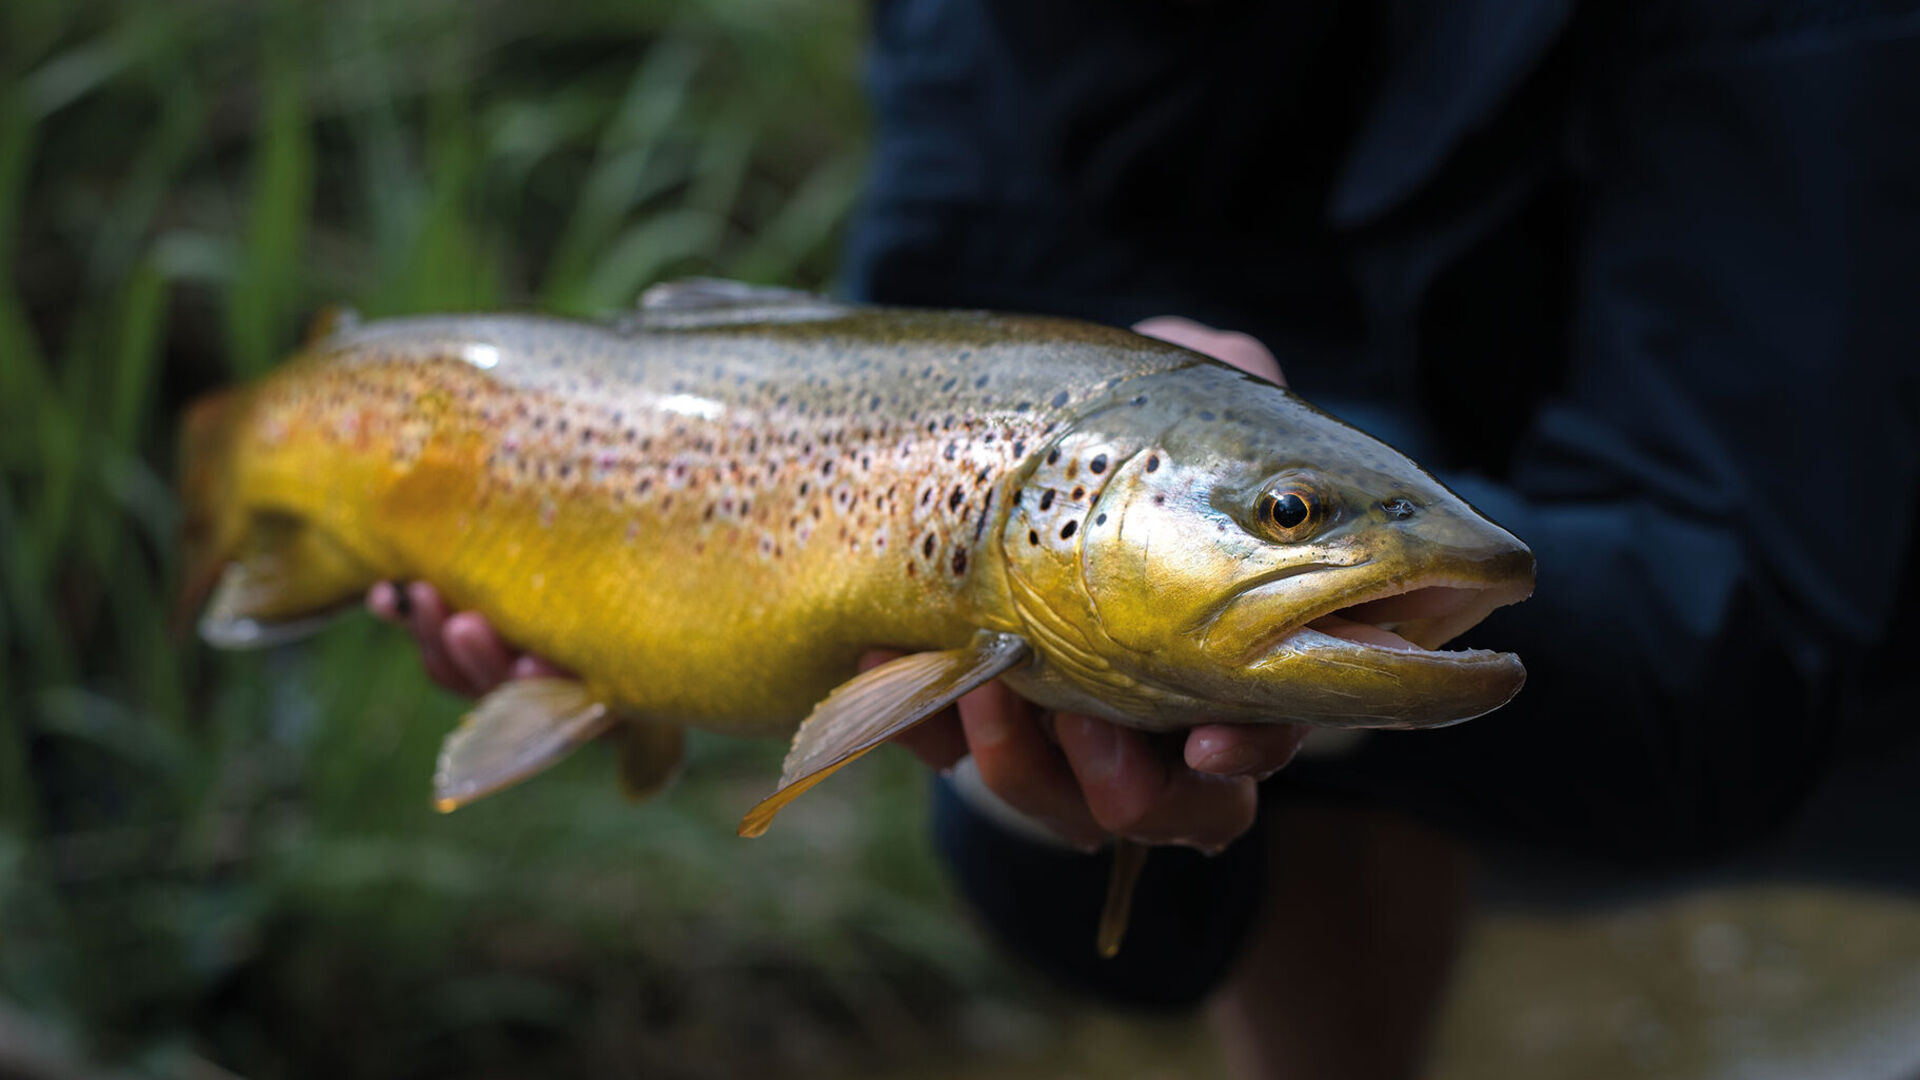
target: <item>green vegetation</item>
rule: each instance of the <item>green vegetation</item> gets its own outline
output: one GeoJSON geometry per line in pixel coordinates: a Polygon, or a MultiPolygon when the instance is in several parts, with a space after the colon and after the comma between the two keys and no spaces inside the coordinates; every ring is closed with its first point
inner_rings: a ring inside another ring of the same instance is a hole
{"type": "Polygon", "coordinates": [[[779,747],[701,739],[674,794],[644,807],[619,800],[608,755],[587,754],[549,778],[446,818],[427,806],[432,754],[461,704],[429,688],[399,634],[358,616],[304,647],[265,655],[213,656],[173,626],[176,508],[169,484],[178,410],[196,392],[264,370],[296,343],[308,315],[336,302],[376,315],[422,310],[525,308],[589,315],[621,309],[650,281],[693,272],[816,287],[827,283],[863,161],[858,73],[864,8],[783,0],[625,0],[559,5],[443,0],[284,3],[19,0],[0,7],[0,673],[0,1074],[19,1067],[23,1045],[161,1076],[208,1075],[208,1061],[248,1076],[587,1075],[736,1076],[766,1069],[837,1073],[945,1045],[1000,976],[956,913],[921,837],[921,770],[902,755],[865,766],[753,845],[732,836],[734,820],[777,772],[779,747]]]}

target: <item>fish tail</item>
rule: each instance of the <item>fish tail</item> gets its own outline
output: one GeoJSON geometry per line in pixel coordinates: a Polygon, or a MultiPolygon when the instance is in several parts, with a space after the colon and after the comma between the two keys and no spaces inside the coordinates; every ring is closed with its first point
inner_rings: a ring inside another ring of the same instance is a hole
{"type": "Polygon", "coordinates": [[[197,612],[200,637],[220,648],[259,648],[298,639],[320,628],[357,599],[376,578],[371,570],[323,527],[294,514],[250,508],[242,498],[235,478],[242,431],[250,411],[245,391],[228,391],[203,398],[191,407],[185,419],[180,450],[180,478],[184,577],[173,615],[175,632],[183,634],[197,612]]]}
{"type": "Polygon", "coordinates": [[[217,584],[223,567],[238,548],[245,524],[232,491],[232,457],[245,394],[232,388],[200,397],[188,408],[183,421],[178,448],[178,483],[182,506],[180,541],[183,575],[172,613],[172,626],[176,636],[182,636],[217,584]]]}

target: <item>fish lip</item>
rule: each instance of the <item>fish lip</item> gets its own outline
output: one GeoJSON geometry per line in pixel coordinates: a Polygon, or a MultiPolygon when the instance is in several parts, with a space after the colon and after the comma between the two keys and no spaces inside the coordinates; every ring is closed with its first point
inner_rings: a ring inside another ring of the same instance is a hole
{"type": "Polygon", "coordinates": [[[1468,666],[1519,661],[1515,653],[1483,649],[1446,649],[1409,642],[1409,649],[1349,639],[1311,628],[1312,623],[1340,611],[1436,587],[1505,595],[1477,619],[1441,641],[1441,645],[1484,619],[1493,610],[1519,602],[1532,595],[1532,578],[1495,581],[1436,572],[1409,578],[1395,578],[1356,585],[1309,609],[1304,616],[1255,642],[1248,651],[1250,662],[1256,664],[1285,652],[1297,653],[1342,651],[1403,662],[1468,666]]]}

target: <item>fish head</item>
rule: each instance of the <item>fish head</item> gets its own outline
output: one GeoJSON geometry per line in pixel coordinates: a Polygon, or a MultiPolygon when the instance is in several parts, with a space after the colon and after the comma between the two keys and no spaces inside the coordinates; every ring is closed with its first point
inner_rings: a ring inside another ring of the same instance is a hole
{"type": "Polygon", "coordinates": [[[1212,719],[1365,727],[1428,727],[1465,720],[1505,705],[1524,684],[1525,668],[1513,653],[1441,647],[1498,609],[1530,595],[1535,569],[1531,551],[1402,454],[1269,383],[1211,366],[1128,382],[1109,405],[1084,417],[1037,463],[1011,513],[1006,539],[1014,598],[1040,659],[1074,687],[1068,703],[1150,726],[1175,726],[1212,719]]]}

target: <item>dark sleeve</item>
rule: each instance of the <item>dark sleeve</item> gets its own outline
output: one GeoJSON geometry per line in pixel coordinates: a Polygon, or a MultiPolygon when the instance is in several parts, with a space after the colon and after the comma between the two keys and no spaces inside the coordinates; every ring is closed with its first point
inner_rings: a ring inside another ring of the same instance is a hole
{"type": "Polygon", "coordinates": [[[1302,770],[1305,783],[1364,787],[1479,831],[1634,859],[1722,851],[1761,838],[1788,817],[1834,755],[1863,666],[1893,631],[1896,588],[1914,553],[1920,424],[1920,20],[1902,15],[1794,28],[1637,26],[1603,62],[1570,131],[1581,216],[1574,265],[1574,338],[1565,390],[1538,411],[1504,478],[1448,477],[1460,492],[1533,546],[1541,569],[1536,597],[1491,619],[1471,640],[1519,650],[1531,672],[1527,690],[1506,710],[1449,731],[1377,738],[1352,764],[1302,770]]]}

